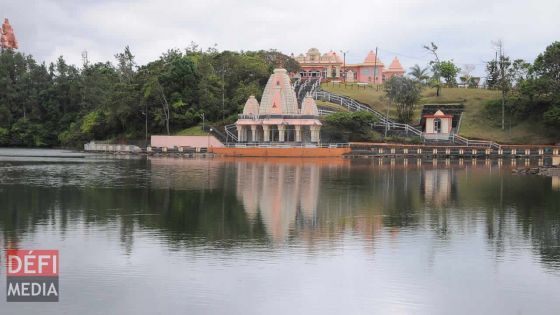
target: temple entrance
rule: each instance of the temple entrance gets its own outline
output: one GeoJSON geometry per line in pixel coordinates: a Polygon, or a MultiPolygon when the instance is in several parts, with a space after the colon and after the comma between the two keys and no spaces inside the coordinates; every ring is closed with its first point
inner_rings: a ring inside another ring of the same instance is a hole
{"type": "Polygon", "coordinates": [[[441,133],[441,119],[437,118],[435,119],[434,120],[434,132],[437,133],[441,133]]]}
{"type": "Polygon", "coordinates": [[[287,125],[286,127],[285,134],[285,142],[295,142],[295,127],[291,125],[287,125]]]}
{"type": "Polygon", "coordinates": [[[277,126],[273,125],[270,125],[269,128],[269,135],[270,142],[278,142],[279,140],[279,132],[277,126]]]}

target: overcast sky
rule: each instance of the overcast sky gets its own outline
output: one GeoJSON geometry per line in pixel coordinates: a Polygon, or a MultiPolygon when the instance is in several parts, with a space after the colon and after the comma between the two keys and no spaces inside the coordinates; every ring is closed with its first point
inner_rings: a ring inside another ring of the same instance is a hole
{"type": "Polygon", "coordinates": [[[502,39],[507,53],[514,58],[523,58],[531,61],[551,43],[560,39],[560,0],[446,0],[403,1],[395,0],[334,1],[288,0],[281,1],[255,0],[246,1],[140,0],[97,1],[75,0],[0,0],[0,12],[11,21],[20,45],[20,51],[31,54],[40,60],[50,62],[62,54],[69,62],[80,65],[82,51],[87,51],[90,62],[112,60],[115,54],[128,44],[140,65],[152,60],[170,48],[185,48],[193,41],[204,47],[217,45],[218,50],[256,50],[273,48],[288,54],[305,52],[311,47],[317,47],[322,52],[348,50],[347,62],[361,62],[369,50],[379,47],[379,57],[387,64],[397,55],[406,69],[416,63],[425,65],[430,57],[421,46],[433,40],[438,46],[442,58],[454,60],[458,65],[475,64],[479,73],[483,72],[483,62],[493,57],[492,40],[502,39]]]}

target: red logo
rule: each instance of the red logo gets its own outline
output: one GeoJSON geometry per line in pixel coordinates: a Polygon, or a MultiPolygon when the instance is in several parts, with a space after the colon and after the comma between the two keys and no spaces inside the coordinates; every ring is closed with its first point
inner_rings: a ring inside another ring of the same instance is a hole
{"type": "Polygon", "coordinates": [[[47,277],[58,276],[59,270],[59,254],[58,250],[7,250],[7,276],[24,276],[47,277]]]}
{"type": "Polygon", "coordinates": [[[59,302],[59,254],[58,250],[7,250],[6,257],[7,281],[7,302],[59,302]]]}

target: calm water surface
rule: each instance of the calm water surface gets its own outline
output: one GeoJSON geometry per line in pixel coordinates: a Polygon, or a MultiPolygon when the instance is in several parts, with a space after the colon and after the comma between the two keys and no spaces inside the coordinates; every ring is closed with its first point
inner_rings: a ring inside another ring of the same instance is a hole
{"type": "Polygon", "coordinates": [[[119,158],[51,150],[26,150],[0,149],[0,248],[59,249],[61,254],[60,303],[6,303],[5,269],[0,270],[0,314],[416,314],[560,314],[560,187],[558,179],[510,175],[509,160],[501,166],[494,163],[452,163],[380,162],[376,160],[119,158]]]}

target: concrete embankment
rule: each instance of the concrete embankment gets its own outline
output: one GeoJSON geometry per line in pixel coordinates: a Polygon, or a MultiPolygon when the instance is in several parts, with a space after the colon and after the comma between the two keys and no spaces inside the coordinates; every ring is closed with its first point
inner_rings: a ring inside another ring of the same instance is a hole
{"type": "Polygon", "coordinates": [[[447,145],[411,144],[371,143],[349,143],[352,150],[348,155],[350,157],[365,157],[384,156],[391,157],[395,156],[406,157],[459,158],[533,158],[544,157],[551,158],[560,157],[560,147],[551,145],[505,145],[489,147],[483,147],[447,145]]]}

